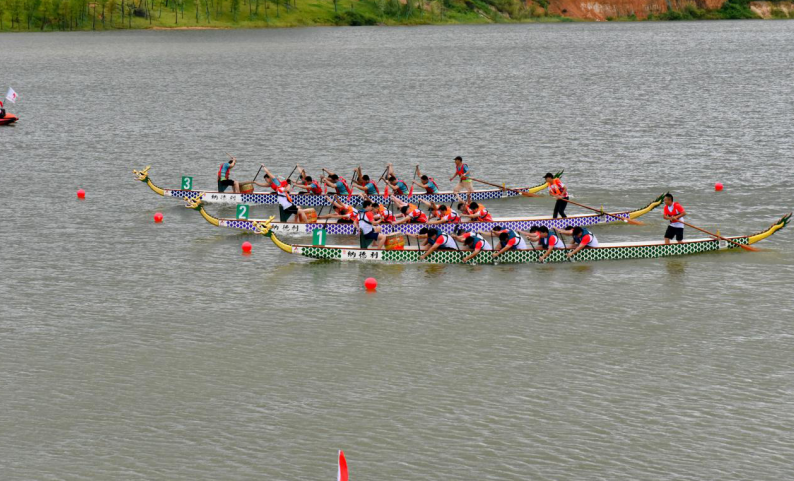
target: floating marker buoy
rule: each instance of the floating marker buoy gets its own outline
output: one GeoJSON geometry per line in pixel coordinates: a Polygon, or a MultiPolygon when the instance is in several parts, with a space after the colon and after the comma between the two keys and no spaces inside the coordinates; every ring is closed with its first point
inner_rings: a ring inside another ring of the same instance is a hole
{"type": "Polygon", "coordinates": [[[77,192],[77,197],[82,200],[85,199],[85,192],[83,189],[79,189],[77,192]]]}
{"type": "Polygon", "coordinates": [[[163,220],[163,214],[159,212],[158,212],[154,214],[154,219],[155,223],[161,223],[163,220]]]}
{"type": "Polygon", "coordinates": [[[720,192],[722,191],[724,187],[722,183],[718,182],[715,185],[715,191],[720,192]]]}
{"type": "Polygon", "coordinates": [[[249,242],[247,241],[242,244],[242,252],[245,254],[250,254],[252,250],[252,244],[249,242]]]}
{"type": "Polygon", "coordinates": [[[375,290],[377,287],[377,280],[374,278],[370,277],[365,280],[364,285],[367,290],[375,290]]]}

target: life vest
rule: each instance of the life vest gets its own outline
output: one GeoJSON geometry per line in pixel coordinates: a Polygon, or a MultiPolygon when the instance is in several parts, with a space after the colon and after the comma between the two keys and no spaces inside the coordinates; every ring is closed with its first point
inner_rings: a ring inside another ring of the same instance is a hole
{"type": "Polygon", "coordinates": [[[468,165],[462,162],[461,166],[457,167],[456,170],[456,174],[458,174],[461,181],[469,180],[468,179],[467,175],[468,169],[468,165]]]}
{"type": "Polygon", "coordinates": [[[409,210],[407,214],[414,222],[422,223],[426,223],[428,219],[427,218],[426,214],[419,209],[415,205],[413,210],[409,210]]]}
{"type": "Polygon", "coordinates": [[[539,243],[544,249],[548,249],[552,236],[555,240],[553,248],[558,249],[566,248],[562,239],[557,234],[549,233],[547,237],[539,239],[539,243]]]}
{"type": "Polygon", "coordinates": [[[562,195],[563,189],[565,187],[563,183],[558,179],[553,179],[549,185],[549,191],[550,195],[555,196],[562,195]]]}
{"type": "Polygon", "coordinates": [[[439,247],[444,247],[456,250],[458,250],[458,247],[455,241],[451,236],[447,234],[439,233],[438,235],[432,238],[428,237],[428,241],[429,241],[431,245],[436,245],[439,238],[443,239],[443,243],[439,247]]]}
{"type": "Polygon", "coordinates": [[[230,171],[232,167],[230,165],[228,168],[224,169],[228,164],[229,163],[225,162],[221,164],[221,165],[218,172],[218,179],[221,180],[229,180],[230,172],[230,171]]]}
{"type": "Polygon", "coordinates": [[[339,177],[339,179],[336,184],[336,186],[337,194],[344,195],[349,195],[353,192],[352,191],[349,187],[345,179],[341,177],[339,177]],[[344,186],[345,190],[345,194],[341,194],[339,186],[340,183],[344,186]]]}
{"type": "Polygon", "coordinates": [[[477,220],[480,222],[492,222],[492,217],[488,211],[486,210],[484,206],[479,206],[479,210],[475,212],[479,215],[478,216],[477,220]]]}
{"type": "Polygon", "coordinates": [[[429,178],[426,188],[427,194],[435,194],[439,192],[440,190],[433,178],[429,178]]]}
{"type": "Polygon", "coordinates": [[[348,218],[351,220],[355,220],[359,218],[356,211],[352,206],[343,204],[343,208],[334,208],[339,214],[348,218]]]}
{"type": "Polygon", "coordinates": [[[483,243],[481,250],[493,250],[492,246],[485,240],[482,236],[475,234],[472,233],[470,237],[474,238],[474,244],[471,248],[476,249],[477,244],[481,242],[483,243]]]}
{"type": "Polygon", "coordinates": [[[397,180],[395,185],[393,186],[394,194],[397,195],[406,195],[408,192],[408,188],[406,184],[402,181],[401,180],[397,180]]]}
{"type": "Polygon", "coordinates": [[[585,237],[590,236],[590,239],[586,246],[594,247],[598,247],[598,242],[596,237],[588,230],[583,228],[581,236],[573,236],[573,240],[576,245],[581,244],[585,237]]]}
{"type": "Polygon", "coordinates": [[[322,194],[323,191],[321,186],[320,185],[317,181],[313,180],[309,185],[309,188],[312,193],[317,194],[317,195],[322,194]]]}
{"type": "Polygon", "coordinates": [[[510,248],[514,250],[519,249],[527,249],[526,243],[523,237],[519,236],[518,233],[511,229],[506,229],[498,233],[501,235],[501,233],[507,232],[508,238],[502,245],[503,247],[508,245],[511,241],[517,239],[517,242],[510,248]]]}
{"type": "Polygon", "coordinates": [[[368,195],[381,195],[378,187],[376,183],[370,182],[364,186],[367,190],[368,195]],[[375,193],[375,194],[372,193],[373,188],[375,193]],[[369,187],[372,186],[372,189],[369,187]]]}
{"type": "Polygon", "coordinates": [[[372,223],[367,217],[367,212],[368,211],[364,210],[357,211],[359,226],[362,235],[365,235],[373,231],[374,228],[372,223]]]}

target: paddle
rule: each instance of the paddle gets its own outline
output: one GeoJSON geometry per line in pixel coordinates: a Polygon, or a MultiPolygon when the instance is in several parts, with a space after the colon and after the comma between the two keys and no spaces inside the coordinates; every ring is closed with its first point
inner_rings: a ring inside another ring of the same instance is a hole
{"type": "Polygon", "coordinates": [[[417,175],[418,169],[418,165],[416,165],[414,175],[412,181],[411,187],[408,194],[409,198],[412,197],[414,188],[414,183],[417,175]]]}
{"type": "Polygon", "coordinates": [[[296,165],[292,172],[291,172],[287,178],[288,181],[294,173],[298,166],[296,165]]]}
{"type": "Polygon", "coordinates": [[[257,178],[262,169],[263,168],[261,164],[260,163],[260,167],[255,176],[253,179],[253,181],[256,181],[257,178]]]}
{"type": "Polygon", "coordinates": [[[747,245],[741,244],[732,240],[718,235],[683,221],[679,219],[678,221],[687,226],[694,229],[702,232],[718,239],[726,241],[731,243],[746,250],[755,252],[760,251],[760,249],[747,245]]]}
{"type": "Polygon", "coordinates": [[[595,212],[615,218],[632,225],[645,225],[643,222],[628,218],[622,218],[614,214],[611,214],[603,211],[603,208],[599,209],[595,208],[572,201],[568,199],[560,199],[564,201],[595,212]]]}
{"type": "Polygon", "coordinates": [[[539,195],[517,189],[507,188],[502,185],[500,185],[470,177],[471,180],[487,185],[514,192],[516,192],[523,196],[528,197],[540,197],[539,195]]]}

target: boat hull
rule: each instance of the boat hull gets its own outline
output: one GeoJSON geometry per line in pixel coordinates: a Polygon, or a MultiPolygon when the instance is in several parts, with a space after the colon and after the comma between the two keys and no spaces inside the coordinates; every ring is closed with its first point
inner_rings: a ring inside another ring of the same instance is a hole
{"type": "Polygon", "coordinates": [[[6,113],[6,115],[2,118],[0,118],[0,126],[9,125],[10,125],[19,120],[19,118],[15,115],[6,113]]]}
{"type": "MultiPolygon", "coordinates": [[[[560,263],[574,261],[584,262],[606,260],[637,259],[648,259],[696,254],[715,251],[740,249],[736,244],[749,245],[765,239],[786,226],[792,215],[788,214],[764,231],[748,236],[728,237],[734,242],[712,239],[697,239],[676,243],[666,244],[662,241],[612,244],[603,244],[598,247],[585,248],[569,259],[567,255],[571,249],[555,249],[544,261],[550,263],[560,263]]],[[[422,252],[416,247],[401,250],[363,249],[352,246],[330,246],[288,245],[280,241],[270,229],[268,222],[257,225],[259,234],[268,236],[278,247],[286,252],[315,259],[332,260],[356,260],[393,263],[416,263],[463,264],[462,260],[468,251],[444,251],[434,252],[425,259],[420,259],[422,252]]],[[[537,262],[544,251],[528,249],[507,251],[497,258],[492,257],[492,251],[484,251],[466,263],[471,264],[516,264],[537,262]]]]}

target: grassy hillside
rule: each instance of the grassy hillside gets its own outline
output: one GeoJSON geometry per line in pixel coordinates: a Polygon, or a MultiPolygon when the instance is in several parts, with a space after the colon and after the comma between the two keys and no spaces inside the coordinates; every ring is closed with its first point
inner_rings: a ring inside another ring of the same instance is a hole
{"type": "Polygon", "coordinates": [[[548,17],[544,5],[546,0],[527,6],[520,0],[96,0],[0,0],[0,31],[100,30],[139,28],[239,28],[284,27],[320,25],[404,25],[462,23],[482,23],[554,20],[562,19],[548,17]]]}

